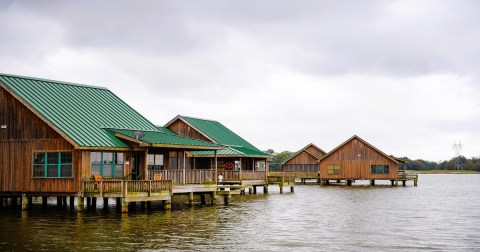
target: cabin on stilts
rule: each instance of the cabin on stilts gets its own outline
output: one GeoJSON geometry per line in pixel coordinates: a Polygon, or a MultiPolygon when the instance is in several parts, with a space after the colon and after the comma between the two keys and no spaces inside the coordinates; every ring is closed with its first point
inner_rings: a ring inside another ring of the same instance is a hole
{"type": "MultiPolygon", "coordinates": [[[[175,187],[173,180],[159,176],[149,176],[149,170],[156,168],[162,157],[171,153],[185,153],[189,151],[221,151],[228,148],[223,145],[207,141],[180,136],[158,128],[109,90],[105,88],[28,77],[0,74],[0,197],[2,206],[7,199],[15,204],[21,198],[22,208],[27,209],[32,202],[32,197],[41,197],[45,205],[49,197],[56,196],[58,205],[67,205],[67,197],[70,197],[70,207],[74,207],[75,197],[77,197],[77,210],[83,210],[85,204],[95,206],[97,198],[102,198],[108,206],[108,198],[115,198],[118,206],[123,212],[128,211],[128,203],[140,202],[163,201],[165,208],[169,208],[175,187]]],[[[182,188],[183,192],[191,192],[209,193],[214,197],[216,189],[216,166],[209,173],[187,174],[183,171],[175,176],[181,176],[181,185],[186,184],[186,180],[195,177],[195,183],[205,184],[200,188],[182,188]]],[[[166,165],[173,165],[167,161],[166,165]]]]}
{"type": "MultiPolygon", "coordinates": [[[[347,185],[351,185],[355,180],[369,180],[371,185],[375,185],[375,180],[390,180],[392,185],[396,185],[398,181],[404,181],[399,173],[399,165],[404,161],[389,156],[383,152],[359,137],[355,135],[344,142],[321,158],[320,161],[320,177],[321,183],[327,185],[331,182],[337,182],[344,181],[347,185]]],[[[413,179],[416,186],[418,177],[413,179]]]]}
{"type": "Polygon", "coordinates": [[[319,180],[319,159],[323,157],[327,153],[320,148],[312,143],[311,143],[306,146],[300,150],[295,153],[289,158],[282,163],[281,170],[277,172],[271,172],[268,174],[273,175],[278,173],[282,173],[286,176],[301,179],[302,184],[306,182],[304,181],[308,179],[312,179],[319,180]]]}
{"type": "Polygon", "coordinates": [[[188,151],[186,165],[192,170],[199,170],[210,167],[211,170],[215,165],[215,157],[217,158],[218,174],[220,179],[219,184],[228,185],[238,185],[246,187],[253,187],[252,190],[256,191],[256,186],[264,186],[264,189],[268,191],[268,181],[267,176],[270,154],[263,152],[222,124],[217,121],[178,115],[167,123],[164,127],[182,136],[193,138],[223,145],[229,148],[223,150],[219,150],[216,154],[212,151],[188,151]]]}

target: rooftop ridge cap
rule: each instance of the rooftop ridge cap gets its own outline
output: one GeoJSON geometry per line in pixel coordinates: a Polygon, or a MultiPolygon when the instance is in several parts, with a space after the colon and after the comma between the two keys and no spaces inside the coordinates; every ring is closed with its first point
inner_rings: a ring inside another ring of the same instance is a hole
{"type": "Polygon", "coordinates": [[[0,71],[0,76],[4,76],[9,77],[18,78],[31,80],[48,82],[54,84],[65,85],[82,87],[100,89],[107,90],[111,92],[108,88],[100,86],[90,85],[79,83],[70,82],[54,80],[50,79],[36,77],[32,77],[19,75],[8,74],[2,73],[0,71]]]}
{"type": "Polygon", "coordinates": [[[203,118],[197,117],[188,116],[182,115],[178,115],[178,117],[185,118],[198,119],[196,120],[210,121],[220,123],[219,121],[210,119],[203,118]]]}

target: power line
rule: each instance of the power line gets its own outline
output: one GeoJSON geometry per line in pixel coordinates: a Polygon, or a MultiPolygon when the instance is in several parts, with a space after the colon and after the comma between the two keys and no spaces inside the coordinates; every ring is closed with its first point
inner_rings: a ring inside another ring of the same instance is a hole
{"type": "Polygon", "coordinates": [[[453,149],[455,153],[454,164],[454,170],[458,170],[463,169],[462,166],[460,158],[462,149],[463,149],[463,146],[460,140],[458,143],[455,140],[454,143],[452,146],[453,149]]]}

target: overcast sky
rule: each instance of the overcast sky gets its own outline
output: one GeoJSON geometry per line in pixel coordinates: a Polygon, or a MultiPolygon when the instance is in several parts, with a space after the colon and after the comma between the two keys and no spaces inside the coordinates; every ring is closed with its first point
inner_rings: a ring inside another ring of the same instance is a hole
{"type": "Polygon", "coordinates": [[[452,147],[453,141],[461,141],[464,146],[462,153],[465,157],[480,156],[480,1],[273,1],[9,1],[1,0],[0,5],[0,72],[103,86],[107,87],[154,123],[163,125],[178,114],[215,120],[219,121],[262,150],[295,151],[312,142],[328,152],[355,134],[389,154],[436,161],[450,159],[454,154],[452,147]]]}

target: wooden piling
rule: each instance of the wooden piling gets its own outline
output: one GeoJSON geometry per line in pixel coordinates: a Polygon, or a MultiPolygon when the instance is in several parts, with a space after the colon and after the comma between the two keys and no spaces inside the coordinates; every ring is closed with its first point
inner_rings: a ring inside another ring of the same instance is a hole
{"type": "Polygon", "coordinates": [[[188,204],[189,206],[193,206],[194,204],[194,194],[193,192],[189,192],[188,197],[188,204]]]}
{"type": "Polygon", "coordinates": [[[290,192],[293,193],[294,193],[294,186],[291,186],[290,188],[290,192]]]}
{"type": "Polygon", "coordinates": [[[98,197],[92,197],[91,200],[91,204],[93,205],[91,205],[94,210],[96,208],[97,198],[98,197]]]}
{"type": "Polygon", "coordinates": [[[75,197],[74,196],[70,196],[69,203],[70,209],[73,209],[74,208],[74,204],[75,200],[74,202],[75,197]]]}
{"type": "Polygon", "coordinates": [[[42,196],[42,208],[46,208],[48,203],[48,197],[44,196],[42,196]]]}
{"type": "Polygon", "coordinates": [[[346,184],[347,186],[351,186],[352,184],[352,180],[346,180],[346,184]]]}
{"type": "Polygon", "coordinates": [[[214,190],[211,194],[211,199],[210,197],[211,205],[215,205],[216,201],[216,193],[214,190]]]}
{"type": "Polygon", "coordinates": [[[84,199],[86,198],[82,197],[77,197],[77,211],[79,212],[84,211],[84,199]]]}
{"type": "Polygon", "coordinates": [[[283,194],[283,186],[281,183],[279,186],[280,189],[280,193],[283,194]]]}
{"type": "Polygon", "coordinates": [[[257,194],[257,187],[255,186],[253,186],[253,194],[257,194]]]}
{"type": "Polygon", "coordinates": [[[201,205],[206,205],[206,194],[202,194],[200,195],[201,201],[201,205]]]}
{"type": "Polygon", "coordinates": [[[373,186],[375,185],[375,180],[370,180],[370,185],[373,186]]]}
{"type": "Polygon", "coordinates": [[[128,213],[128,202],[124,199],[126,198],[121,198],[121,205],[120,209],[121,213],[128,213]]]}
{"type": "Polygon", "coordinates": [[[61,196],[57,196],[57,207],[60,207],[58,208],[62,207],[62,205],[63,201],[61,196]]]}
{"type": "Polygon", "coordinates": [[[104,197],[103,200],[103,206],[104,208],[108,208],[109,200],[109,198],[108,197],[104,197]]]}
{"type": "Polygon", "coordinates": [[[268,194],[268,185],[264,185],[264,194],[268,194]]]}
{"type": "Polygon", "coordinates": [[[167,200],[163,201],[163,208],[166,210],[171,210],[171,200],[167,200]]]}
{"type": "Polygon", "coordinates": [[[404,186],[406,186],[406,181],[404,179],[402,182],[403,187],[404,186]]]}
{"type": "Polygon", "coordinates": [[[29,205],[28,202],[29,204],[28,195],[27,197],[24,193],[21,197],[21,200],[22,210],[28,210],[29,206],[29,205]]]}

